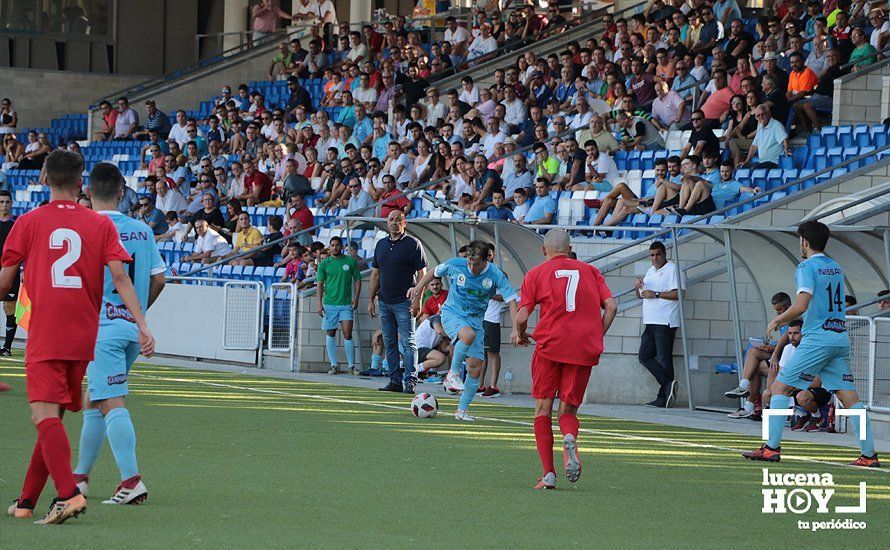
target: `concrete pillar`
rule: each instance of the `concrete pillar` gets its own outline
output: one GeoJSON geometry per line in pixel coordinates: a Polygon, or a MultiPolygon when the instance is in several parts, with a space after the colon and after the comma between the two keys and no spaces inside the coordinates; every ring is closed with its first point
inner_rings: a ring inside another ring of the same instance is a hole
{"type": "Polygon", "coordinates": [[[371,20],[372,10],[372,0],[351,0],[349,3],[349,19],[351,30],[357,31],[361,32],[361,26],[363,23],[371,20]]]}
{"type": "MultiPolygon", "coordinates": [[[[223,32],[243,32],[248,30],[248,0],[224,0],[223,32]]],[[[223,49],[226,50],[238,46],[241,42],[242,38],[235,34],[224,36],[223,49]]]]}

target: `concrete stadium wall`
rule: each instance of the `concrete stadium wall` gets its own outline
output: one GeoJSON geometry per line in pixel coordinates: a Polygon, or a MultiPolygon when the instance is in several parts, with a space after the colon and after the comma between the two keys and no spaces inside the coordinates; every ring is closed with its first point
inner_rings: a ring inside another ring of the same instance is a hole
{"type": "Polygon", "coordinates": [[[3,96],[11,98],[19,117],[19,128],[38,127],[49,127],[51,120],[70,113],[85,113],[90,103],[100,95],[113,93],[114,91],[134,85],[150,77],[145,76],[100,74],[24,69],[4,68],[2,72],[3,78],[3,96]]]}
{"type": "Polygon", "coordinates": [[[168,284],[154,305],[148,310],[147,319],[149,326],[156,338],[156,350],[158,354],[169,355],[197,360],[223,361],[252,364],[256,364],[256,351],[226,350],[223,345],[225,330],[225,300],[223,287],[198,286],[175,284],[168,284]]]}
{"type": "Polygon", "coordinates": [[[890,59],[885,59],[866,71],[853,73],[835,81],[832,118],[832,125],[842,125],[866,123],[872,124],[879,123],[890,116],[890,59]]]}

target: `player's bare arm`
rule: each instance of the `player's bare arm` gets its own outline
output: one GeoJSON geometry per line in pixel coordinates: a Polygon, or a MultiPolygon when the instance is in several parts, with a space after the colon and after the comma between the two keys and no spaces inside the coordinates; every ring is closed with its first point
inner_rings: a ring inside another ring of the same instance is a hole
{"type": "Polygon", "coordinates": [[[371,272],[369,285],[370,287],[370,293],[368,305],[368,314],[372,319],[377,317],[376,308],[376,299],[379,287],[379,271],[377,268],[373,268],[371,272]]]}
{"type": "Polygon", "coordinates": [[[419,307],[419,303],[426,287],[435,276],[434,269],[424,273],[416,285],[408,290],[407,297],[411,302],[419,307]]]}
{"type": "Polygon", "coordinates": [[[5,266],[0,269],[0,292],[4,295],[8,294],[11,288],[16,276],[19,272],[20,265],[18,264],[10,266],[5,266]]]}
{"type": "Polygon", "coordinates": [[[520,307],[513,320],[513,328],[511,334],[511,343],[515,346],[524,347],[529,345],[529,336],[526,332],[529,318],[531,313],[526,307],[520,307]]]}
{"type": "Polygon", "coordinates": [[[321,280],[317,280],[317,289],[316,296],[317,294],[318,303],[317,312],[319,316],[323,318],[325,313],[324,310],[324,306],[323,302],[324,298],[324,293],[325,281],[321,280]]]}
{"type": "Polygon", "coordinates": [[[113,283],[122,300],[136,323],[139,330],[139,341],[141,348],[141,352],[145,357],[149,357],[154,354],[155,344],[154,338],[150,330],[142,313],[141,306],[130,278],[123,266],[123,262],[116,260],[109,261],[107,266],[111,274],[113,283]]]}
{"type": "Polygon", "coordinates": [[[784,325],[791,321],[800,317],[806,312],[812,297],[811,293],[803,292],[799,292],[796,297],[795,301],[790,308],[772,320],[767,327],[767,335],[770,335],[778,330],[779,327],[784,325]]]}
{"type": "Polygon", "coordinates": [[[160,273],[151,276],[149,283],[149,294],[146,309],[150,308],[159,296],[165,287],[166,283],[166,277],[164,273],[160,273]]]}
{"type": "Polygon", "coordinates": [[[603,316],[603,334],[606,335],[618,311],[618,306],[616,301],[611,296],[604,301],[603,316]]]}

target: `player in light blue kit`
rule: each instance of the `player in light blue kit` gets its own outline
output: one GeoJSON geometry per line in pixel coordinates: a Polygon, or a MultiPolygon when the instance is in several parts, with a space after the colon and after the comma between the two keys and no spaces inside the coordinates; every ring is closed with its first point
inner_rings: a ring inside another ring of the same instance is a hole
{"type": "MultiPolygon", "coordinates": [[[[118,295],[106,268],[103,298],[95,356],[87,369],[87,388],[84,399],[84,416],[75,477],[79,489],[85,497],[88,492],[88,478],[106,435],[121,474],[121,483],[106,504],[139,504],[147,498],[147,491],[137,468],[135,431],[124,399],[128,392],[127,375],[140,352],[136,327],[129,312],[118,295]]],[[[118,205],[123,195],[124,179],[116,166],[109,163],[99,163],[91,170],[89,191],[94,209],[110,217],[116,226],[123,245],[134,261],[129,264],[129,274],[144,312],[156,299],[164,287],[166,267],[157,247],[151,228],[144,223],[118,212],[118,205]]]]}
{"type": "MultiPolygon", "coordinates": [[[[767,330],[770,335],[780,326],[803,315],[803,340],[771,386],[770,409],[788,409],[791,402],[790,394],[796,389],[807,389],[816,375],[820,376],[824,389],[834,392],[845,408],[865,410],[865,405],[858,400],[849,360],[850,342],[845,323],[846,314],[844,276],[842,268],[824,253],[830,234],[829,227],[817,221],[811,220],[801,224],[798,228],[802,256],[805,260],[798,265],[795,276],[797,296],[794,304],[770,323],[767,330]]],[[[780,443],[786,418],[782,416],[769,416],[769,440],[758,450],[741,453],[747,459],[776,462],[780,461],[780,443]]],[[[857,416],[850,417],[860,443],[861,455],[852,465],[876,468],[880,466],[872,438],[869,415],[865,413],[864,422],[857,416]]]]}
{"type": "Polygon", "coordinates": [[[438,265],[433,271],[429,271],[409,292],[408,296],[415,311],[419,309],[419,301],[427,284],[435,277],[447,278],[449,282],[449,294],[441,310],[443,327],[453,342],[452,364],[445,381],[445,388],[463,389],[455,419],[474,422],[473,417],[466,412],[477,391],[484,359],[483,332],[483,318],[490,299],[496,294],[500,294],[509,305],[511,319],[516,319],[518,296],[505,275],[497,266],[488,262],[489,244],[481,241],[473,241],[467,247],[466,258],[455,258],[438,265]],[[468,372],[465,384],[460,383],[459,371],[465,359],[468,372]]]}

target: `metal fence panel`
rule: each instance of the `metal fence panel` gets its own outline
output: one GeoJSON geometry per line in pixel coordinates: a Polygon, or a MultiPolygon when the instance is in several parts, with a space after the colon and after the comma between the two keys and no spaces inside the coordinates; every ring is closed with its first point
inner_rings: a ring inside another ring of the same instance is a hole
{"type": "Polygon", "coordinates": [[[850,367],[855,380],[857,394],[861,400],[869,404],[868,397],[868,390],[870,383],[869,369],[871,362],[871,334],[872,320],[867,317],[846,315],[846,326],[850,341],[850,367]]]}
{"type": "Polygon", "coordinates": [[[234,350],[255,350],[260,347],[262,323],[263,318],[262,311],[264,295],[262,283],[257,282],[227,282],[224,286],[225,312],[224,348],[234,350]]]}
{"type": "Polygon", "coordinates": [[[296,315],[297,293],[293,283],[276,283],[271,286],[268,326],[268,340],[267,347],[269,351],[284,352],[292,351],[295,336],[296,324],[296,315]]]}
{"type": "Polygon", "coordinates": [[[884,412],[890,412],[890,318],[874,318],[873,358],[871,370],[871,403],[872,409],[884,412]]]}

